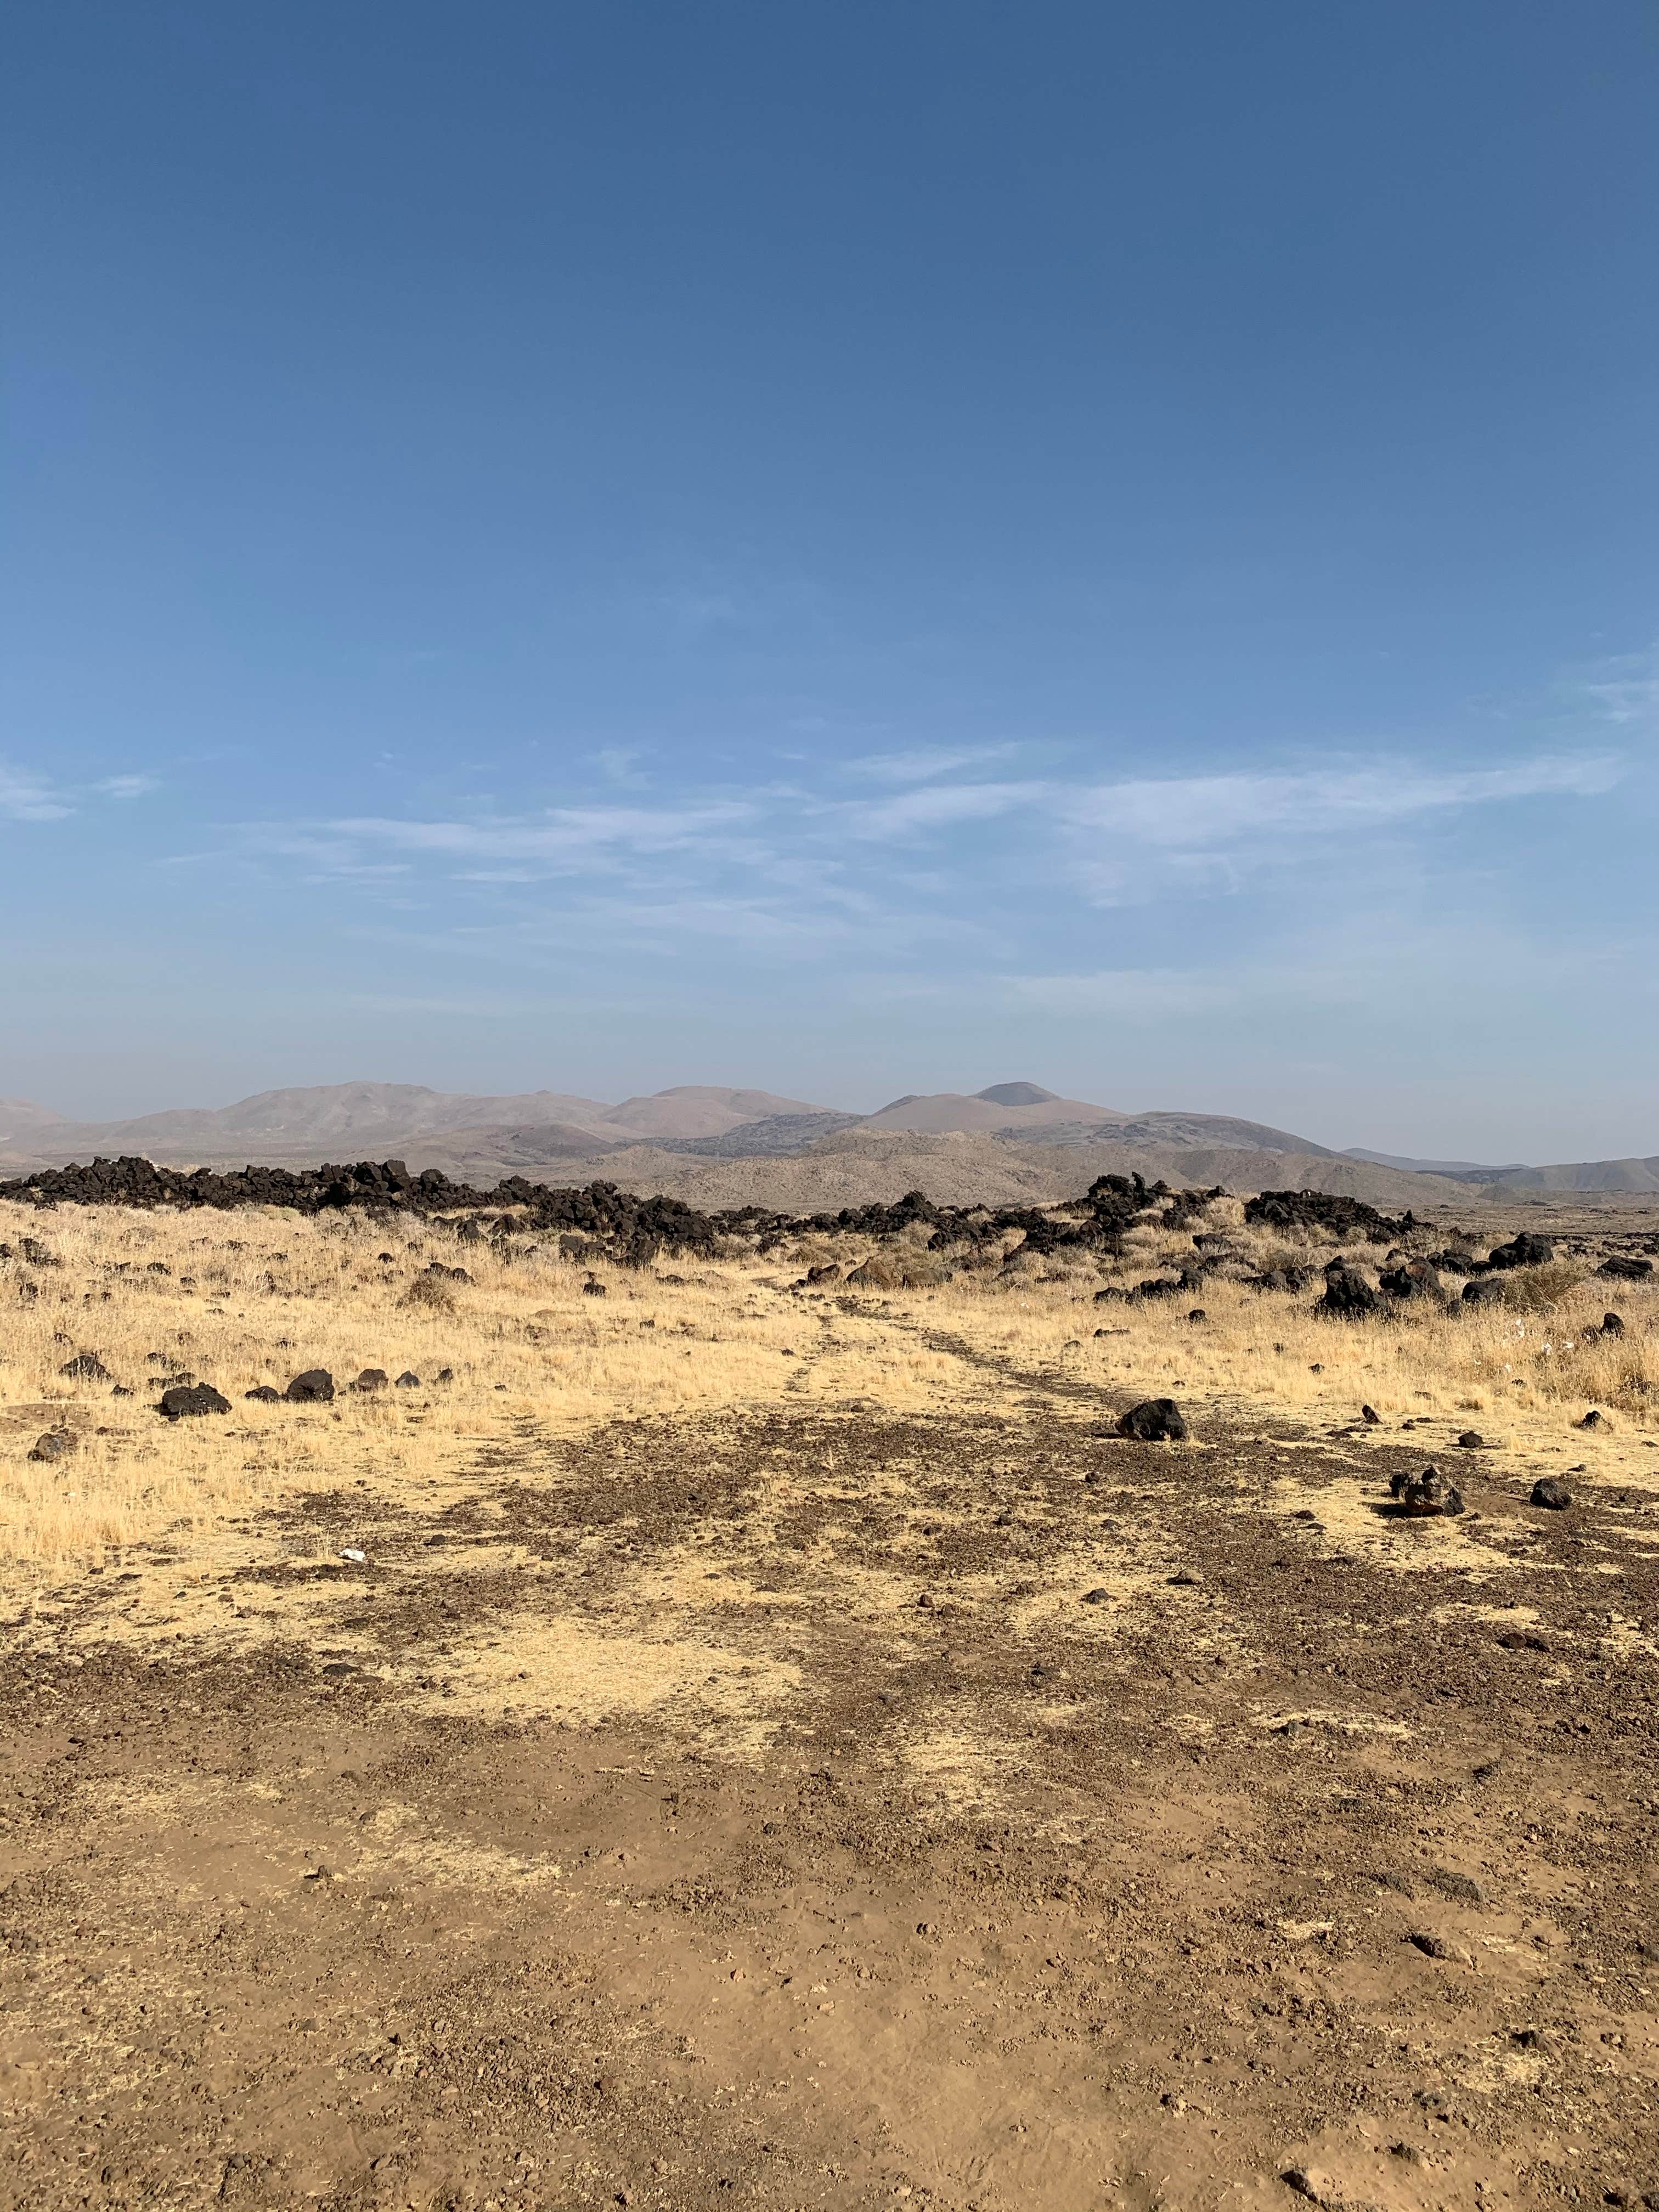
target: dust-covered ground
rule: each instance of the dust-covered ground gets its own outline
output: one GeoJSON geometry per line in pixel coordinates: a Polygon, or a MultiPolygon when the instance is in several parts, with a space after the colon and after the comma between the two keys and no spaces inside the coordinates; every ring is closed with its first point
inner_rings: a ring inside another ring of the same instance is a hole
{"type": "Polygon", "coordinates": [[[1,2197],[19,2207],[641,2207],[1205,2208],[1303,2201],[1397,2208],[1657,2203],[1659,1447],[1638,1419],[1582,1435],[1554,1405],[1467,1449],[1455,1401],[1360,1421],[1358,1388],[1294,1406],[1182,1392],[1191,1440],[1139,1445],[1113,1432],[1127,1392],[1055,1320],[1053,1357],[945,1302],[805,1293],[781,1276],[743,1283],[759,1341],[788,1334],[770,1401],[554,1420],[526,1389],[477,1375],[462,1416],[412,1392],[399,1419],[451,1422],[447,1453],[397,1456],[384,1403],[346,1413],[330,1459],[9,1587],[0,1718],[9,1779],[0,1851],[1,2197]],[[1397,1518],[1388,1480],[1432,1458],[1455,1472],[1469,1510],[1455,1521],[1397,1518]],[[1570,1486],[1566,1510],[1528,1503],[1543,1472],[1570,1486]]]}

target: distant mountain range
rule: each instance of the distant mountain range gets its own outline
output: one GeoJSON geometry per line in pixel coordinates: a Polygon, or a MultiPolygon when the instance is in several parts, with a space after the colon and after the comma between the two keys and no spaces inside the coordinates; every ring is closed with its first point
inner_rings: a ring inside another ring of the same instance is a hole
{"type": "Polygon", "coordinates": [[[765,1163],[811,1162],[814,1189],[842,1169],[856,1182],[894,1180],[908,1157],[965,1169],[967,1156],[931,1140],[971,1141],[986,1175],[1012,1176],[1018,1187],[1063,1186],[1114,1168],[1246,1190],[1287,1184],[1349,1192],[1379,1203],[1445,1202],[1449,1184],[1469,1194],[1601,1191],[1659,1194],[1659,1158],[1539,1167],[1419,1159],[1357,1148],[1340,1152],[1291,1133],[1231,1116],[1182,1111],[1130,1112],[1060,1096],[1020,1080],[965,1094],[908,1094],[863,1115],[753,1089],[686,1085],[612,1103],[550,1091],[501,1096],[443,1093],[423,1086],[362,1082],[266,1091],[222,1109],[184,1108],[112,1122],[76,1122],[33,1103],[0,1098],[0,1176],[105,1154],[137,1153],[171,1165],[309,1164],[325,1159],[398,1157],[479,1181],[511,1174],[572,1180],[586,1168],[667,1189],[745,1161],[765,1180],[765,1163]]]}

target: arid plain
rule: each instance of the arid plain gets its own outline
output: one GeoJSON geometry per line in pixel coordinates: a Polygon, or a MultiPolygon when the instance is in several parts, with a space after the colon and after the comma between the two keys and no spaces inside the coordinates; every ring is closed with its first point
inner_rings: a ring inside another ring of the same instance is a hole
{"type": "Polygon", "coordinates": [[[1441,1292],[1344,1319],[1317,1311],[1321,1270],[1340,1252],[1372,1281],[1391,1253],[1364,1238],[1248,1221],[1239,1200],[1150,1202],[1110,1257],[1027,1250],[1017,1230],[954,1257],[921,1223],[881,1239],[807,1232],[624,1266],[465,1217],[0,1206],[0,1504],[8,1802],[0,1883],[7,2203],[531,2211],[536,2206],[1083,2208],[1659,2204],[1655,1660],[1659,1657],[1659,1213],[1619,1206],[1459,1204],[1397,1238],[1393,1263],[1541,1231],[1555,1250],[1476,1304],[1443,1264],[1441,1292]],[[1433,1462],[1462,1493],[1461,1515],[1402,1514],[1389,1485],[1433,1462]],[[1126,1407],[1176,1398],[1186,1440],[1142,1444],[1116,1432],[1126,1407]],[[165,1420],[161,1392],[207,1383],[229,1411],[165,1420]],[[1203,1255],[1200,1286],[1136,1295],[1203,1255]],[[333,1398],[283,1395],[324,1369],[333,1398]],[[1571,1504],[1530,1502],[1553,1476],[1571,1504]]]}

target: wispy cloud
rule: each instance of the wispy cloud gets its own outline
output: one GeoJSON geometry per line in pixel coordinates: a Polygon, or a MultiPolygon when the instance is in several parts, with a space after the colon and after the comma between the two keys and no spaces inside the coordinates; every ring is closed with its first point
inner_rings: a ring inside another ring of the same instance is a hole
{"type": "Polygon", "coordinates": [[[846,762],[842,773],[848,776],[872,782],[898,784],[927,781],[968,767],[978,767],[989,761],[1010,758],[1018,749],[1012,744],[966,747],[921,747],[884,754],[868,755],[846,762]]]}
{"type": "Polygon", "coordinates": [[[1307,836],[1389,824],[1420,815],[1547,794],[1594,795],[1608,790],[1618,777],[1618,763],[1605,758],[1546,758],[1475,770],[1445,772],[1395,761],[1357,769],[1127,781],[1079,792],[1064,811],[1075,826],[1110,830],[1142,845],[1198,853],[1212,852],[1267,835],[1307,836]]]}
{"type": "Polygon", "coordinates": [[[122,775],[102,779],[84,786],[58,784],[37,772],[0,762],[0,818],[33,823],[61,820],[77,811],[77,801],[90,798],[125,801],[143,796],[157,787],[157,778],[146,775],[122,775]]]}
{"type": "Polygon", "coordinates": [[[0,763],[0,818],[25,822],[40,822],[61,819],[74,811],[45,780],[27,771],[0,763]]]}

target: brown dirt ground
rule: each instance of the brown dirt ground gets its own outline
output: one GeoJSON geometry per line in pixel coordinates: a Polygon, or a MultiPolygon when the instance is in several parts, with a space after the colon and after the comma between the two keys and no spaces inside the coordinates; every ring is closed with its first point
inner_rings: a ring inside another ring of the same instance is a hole
{"type": "Polygon", "coordinates": [[[1472,1510],[1456,1522],[1392,1520],[1387,1477],[1451,1444],[1456,1417],[1358,1431],[1298,1411],[1200,1414],[1188,1446],[1121,1443],[1099,1386],[1006,1368],[1000,1408],[910,1414],[844,1403],[617,1419],[574,1437],[515,1416],[424,1504],[374,1474],[125,1553],[24,1607],[0,1641],[0,1734],[9,1783],[0,1835],[0,2201],[6,2204],[498,2212],[588,2205],[1085,2212],[1296,2202],[1390,2209],[1640,2202],[1659,2188],[1656,1700],[1659,1453],[1643,1442],[1573,1474],[1571,1512],[1533,1510],[1516,1452],[1452,1453],[1472,1510]]]}

